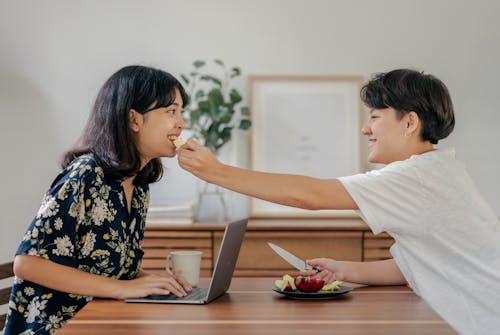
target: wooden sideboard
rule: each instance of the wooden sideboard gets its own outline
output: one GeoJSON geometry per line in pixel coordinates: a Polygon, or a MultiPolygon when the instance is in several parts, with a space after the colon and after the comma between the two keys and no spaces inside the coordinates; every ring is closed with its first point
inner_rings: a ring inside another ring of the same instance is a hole
{"type": "MultiPolygon", "coordinates": [[[[302,258],[329,257],[340,260],[361,261],[380,260],[390,258],[389,248],[394,241],[386,234],[373,235],[366,224],[360,219],[250,219],[244,241],[240,252],[234,276],[247,277],[279,277],[286,273],[296,271],[269,248],[266,242],[270,241],[288,250],[302,258]]],[[[196,224],[178,225],[173,224],[165,225],[147,225],[142,246],[145,253],[142,266],[146,271],[159,273],[165,271],[165,259],[171,250],[190,249],[203,251],[201,270],[201,276],[209,277],[217,257],[225,225],[212,223],[194,223],[196,224]]]]}

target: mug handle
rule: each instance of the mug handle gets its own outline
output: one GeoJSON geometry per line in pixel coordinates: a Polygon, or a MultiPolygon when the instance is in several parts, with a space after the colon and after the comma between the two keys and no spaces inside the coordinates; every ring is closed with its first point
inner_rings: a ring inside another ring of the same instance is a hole
{"type": "Polygon", "coordinates": [[[168,256],[167,254],[166,261],[166,269],[167,273],[168,273],[172,275],[173,275],[172,269],[171,269],[170,265],[172,258],[170,253],[168,256]]]}

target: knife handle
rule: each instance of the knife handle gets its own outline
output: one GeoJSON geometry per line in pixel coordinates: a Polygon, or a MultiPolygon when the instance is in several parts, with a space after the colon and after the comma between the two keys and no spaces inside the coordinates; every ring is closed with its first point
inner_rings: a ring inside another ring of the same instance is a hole
{"type": "Polygon", "coordinates": [[[316,267],[312,266],[314,267],[310,267],[308,264],[307,266],[311,268],[306,268],[306,270],[313,270],[317,273],[321,272],[321,270],[316,267]]]}

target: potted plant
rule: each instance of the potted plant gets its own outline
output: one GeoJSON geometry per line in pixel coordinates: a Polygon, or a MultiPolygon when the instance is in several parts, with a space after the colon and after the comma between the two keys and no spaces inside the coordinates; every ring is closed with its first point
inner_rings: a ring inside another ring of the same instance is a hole
{"type": "Polygon", "coordinates": [[[246,130],[251,126],[251,122],[248,118],[249,114],[249,107],[242,105],[242,95],[236,88],[231,85],[233,80],[242,74],[239,67],[227,67],[221,59],[215,59],[214,62],[219,69],[222,75],[216,76],[203,70],[207,62],[201,60],[197,60],[193,62],[194,69],[187,75],[181,73],[181,77],[185,84],[187,92],[191,100],[189,106],[185,106],[185,112],[186,128],[191,130],[195,138],[201,142],[216,155],[222,147],[231,140],[233,129],[237,127],[242,130],[246,130]]]}
{"type": "MultiPolygon", "coordinates": [[[[185,108],[186,129],[192,130],[193,136],[217,156],[220,149],[231,140],[233,131],[236,127],[243,130],[247,130],[251,126],[251,122],[248,118],[250,113],[249,108],[242,103],[242,94],[232,84],[234,79],[242,74],[239,67],[227,67],[221,59],[215,59],[214,63],[221,75],[215,75],[205,70],[206,61],[198,60],[193,62],[194,69],[187,75],[181,73],[181,78],[186,86],[186,90],[190,98],[190,103],[185,108]]],[[[198,200],[195,211],[196,221],[226,221],[228,217],[228,209],[222,188],[203,182],[198,192],[198,200]]]]}

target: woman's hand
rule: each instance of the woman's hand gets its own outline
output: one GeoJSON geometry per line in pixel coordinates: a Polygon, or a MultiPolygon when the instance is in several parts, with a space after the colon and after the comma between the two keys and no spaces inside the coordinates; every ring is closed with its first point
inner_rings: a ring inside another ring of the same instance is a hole
{"type": "Polygon", "coordinates": [[[152,294],[156,294],[167,295],[171,293],[179,297],[184,296],[193,289],[191,287],[188,283],[182,276],[176,276],[168,275],[162,276],[151,274],[141,273],[140,277],[130,280],[119,280],[119,290],[116,297],[117,299],[136,298],[145,297],[152,294]]]}
{"type": "Polygon", "coordinates": [[[345,281],[345,270],[343,266],[342,262],[327,258],[314,258],[316,259],[306,260],[307,264],[316,268],[320,270],[320,272],[316,272],[315,270],[310,270],[304,273],[305,275],[309,276],[313,276],[319,279],[324,279],[325,283],[329,283],[338,280],[345,281]]]}

